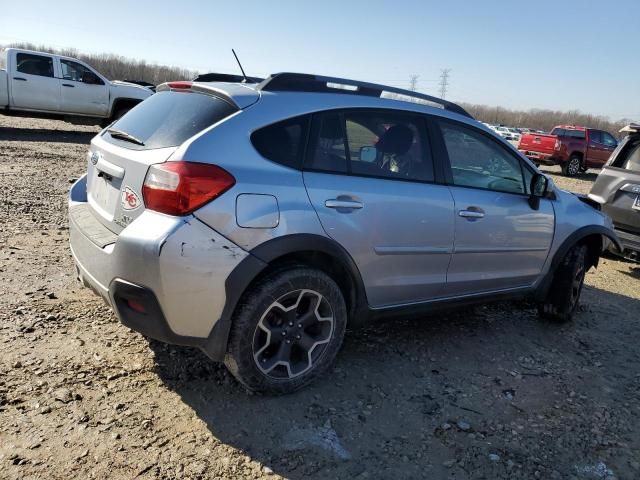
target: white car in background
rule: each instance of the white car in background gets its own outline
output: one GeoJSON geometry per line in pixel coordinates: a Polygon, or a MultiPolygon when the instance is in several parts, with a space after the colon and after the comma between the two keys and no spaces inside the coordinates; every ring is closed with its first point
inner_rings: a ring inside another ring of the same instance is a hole
{"type": "Polygon", "coordinates": [[[514,128],[502,126],[496,126],[492,129],[504,138],[509,141],[514,141],[516,142],[520,140],[521,134],[514,128]]]}
{"type": "Polygon", "coordinates": [[[119,118],[136,105],[153,94],[151,89],[132,83],[109,80],[90,66],[77,59],[48,53],[11,48],[4,51],[4,63],[6,70],[0,69],[0,112],[6,115],[37,117],[59,118],[75,123],[93,122],[107,124],[119,118]]]}

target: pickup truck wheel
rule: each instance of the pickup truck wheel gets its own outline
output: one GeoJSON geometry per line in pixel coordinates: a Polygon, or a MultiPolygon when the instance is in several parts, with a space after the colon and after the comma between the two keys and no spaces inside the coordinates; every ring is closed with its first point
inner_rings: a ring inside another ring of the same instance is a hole
{"type": "Polygon", "coordinates": [[[246,293],[234,315],[225,363],[230,371],[248,390],[273,394],[290,393],[306,385],[323,373],[331,366],[342,343],[347,322],[347,313],[344,299],[340,289],[330,277],[320,271],[300,266],[294,267],[267,275],[246,293]]]}
{"type": "Polygon", "coordinates": [[[567,176],[574,176],[578,174],[582,168],[582,162],[580,157],[574,155],[570,157],[566,163],[562,165],[562,173],[567,176]]]}
{"type": "Polygon", "coordinates": [[[587,267],[586,259],[587,249],[587,245],[576,245],[567,254],[554,273],[554,278],[545,300],[539,304],[538,309],[540,316],[544,318],[560,322],[565,322],[570,321],[578,305],[587,267]]]}

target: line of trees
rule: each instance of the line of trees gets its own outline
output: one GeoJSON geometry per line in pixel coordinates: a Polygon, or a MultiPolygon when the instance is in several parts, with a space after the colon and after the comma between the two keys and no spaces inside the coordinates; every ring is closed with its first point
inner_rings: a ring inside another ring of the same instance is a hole
{"type": "Polygon", "coordinates": [[[28,43],[16,43],[4,46],[52,53],[77,58],[90,65],[110,80],[130,80],[145,81],[156,85],[167,81],[178,80],[191,80],[198,75],[198,71],[171,66],[147,63],[143,60],[137,60],[118,55],[108,53],[92,54],[83,53],[73,48],[55,49],[45,46],[28,43]]]}
{"type": "Polygon", "coordinates": [[[539,130],[550,131],[554,126],[564,124],[585,126],[604,130],[616,135],[623,126],[632,123],[632,119],[621,119],[617,121],[611,121],[607,116],[596,115],[585,113],[578,110],[558,111],[542,109],[516,110],[488,106],[464,103],[460,104],[475,118],[484,122],[496,125],[500,124],[513,127],[525,127],[539,130]]]}

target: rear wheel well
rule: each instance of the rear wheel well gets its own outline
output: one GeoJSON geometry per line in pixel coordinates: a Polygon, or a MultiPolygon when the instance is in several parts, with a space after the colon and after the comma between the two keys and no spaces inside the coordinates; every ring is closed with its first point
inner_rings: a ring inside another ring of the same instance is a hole
{"type": "Polygon", "coordinates": [[[267,267],[256,276],[247,288],[248,290],[265,276],[279,270],[285,270],[297,266],[304,266],[322,271],[334,280],[338,285],[343,295],[347,309],[349,322],[351,324],[357,322],[359,311],[359,306],[362,299],[358,298],[358,291],[355,280],[347,267],[337,258],[324,252],[316,251],[299,251],[286,254],[270,261],[267,267]]]}
{"type": "Polygon", "coordinates": [[[117,119],[116,116],[121,110],[128,110],[132,108],[142,101],[138,99],[119,98],[114,101],[113,106],[111,112],[110,118],[114,120],[117,119]]]}

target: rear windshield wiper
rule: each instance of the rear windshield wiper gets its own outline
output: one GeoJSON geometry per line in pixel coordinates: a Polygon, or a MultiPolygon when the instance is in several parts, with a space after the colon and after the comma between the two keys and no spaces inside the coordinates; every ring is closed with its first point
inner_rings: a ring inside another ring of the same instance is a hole
{"type": "Polygon", "coordinates": [[[145,145],[143,141],[132,135],[126,132],[114,128],[110,128],[106,131],[114,138],[118,138],[141,146],[145,145]]]}

